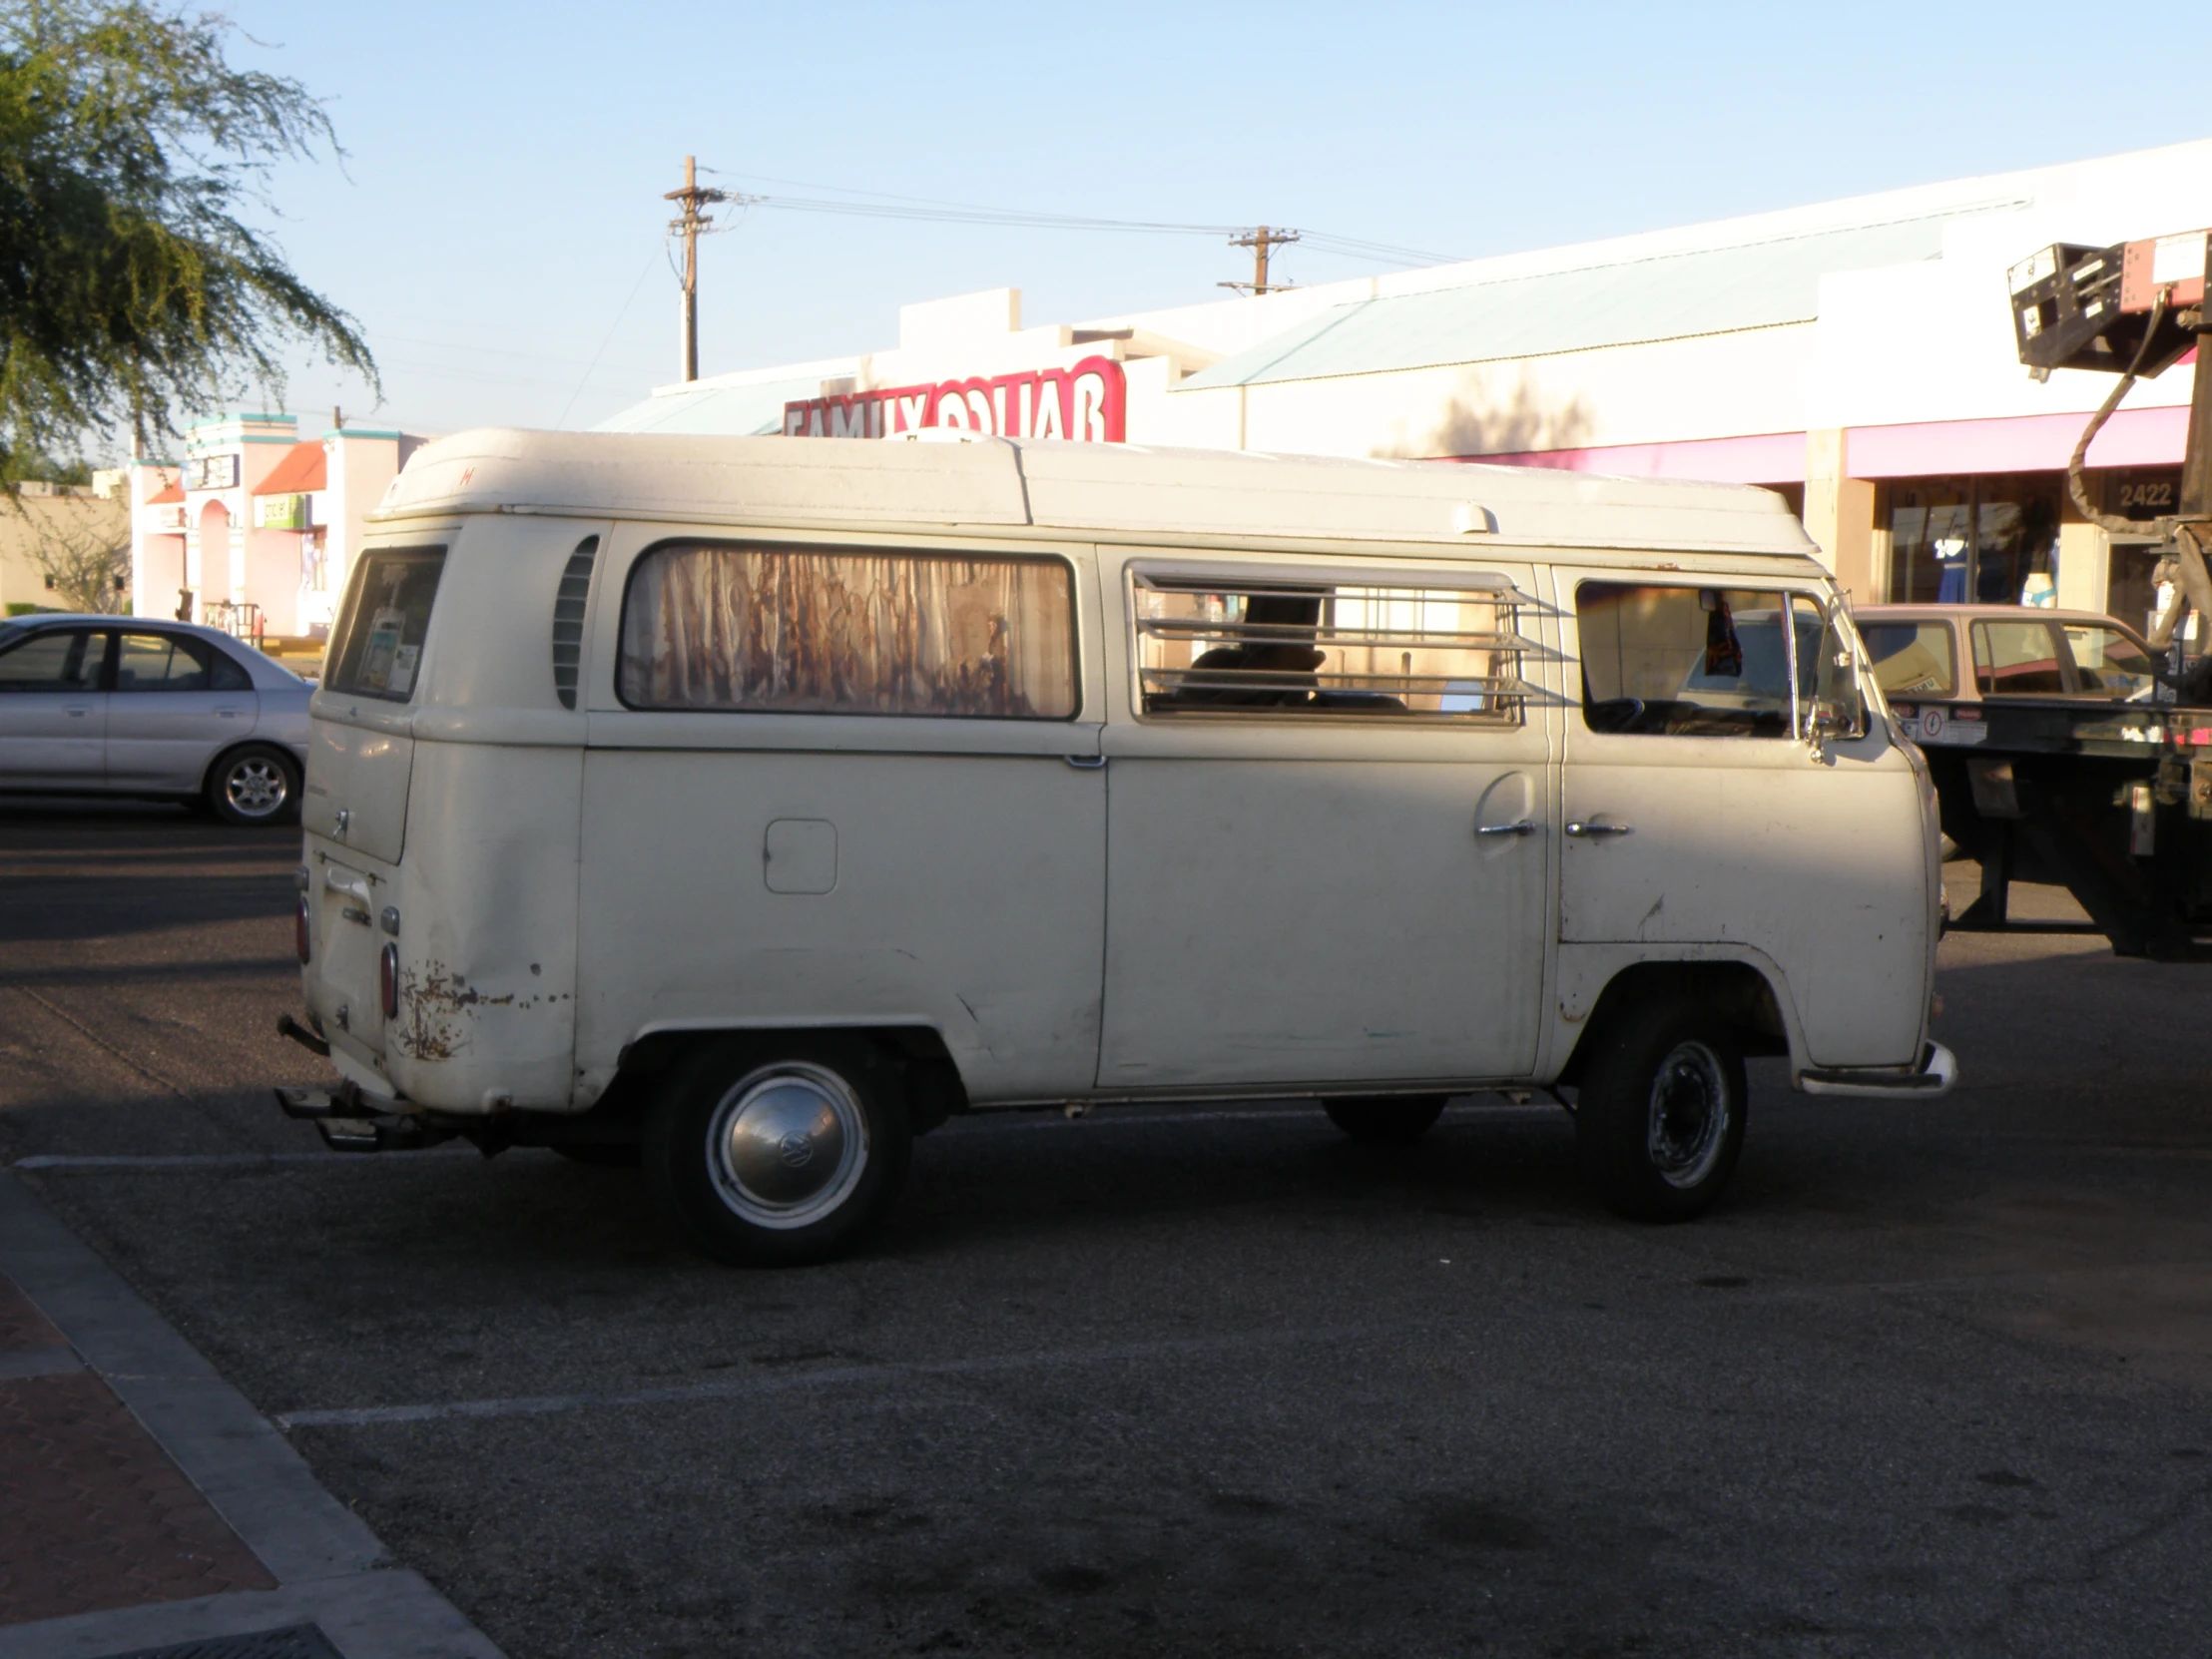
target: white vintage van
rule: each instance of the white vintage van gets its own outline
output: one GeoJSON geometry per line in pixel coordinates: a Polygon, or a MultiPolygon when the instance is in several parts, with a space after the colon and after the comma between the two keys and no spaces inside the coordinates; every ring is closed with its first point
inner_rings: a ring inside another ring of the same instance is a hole
{"type": "Polygon", "coordinates": [[[1796,1086],[1828,1095],[1941,1095],[1955,1068],[1927,1032],[1937,925],[1937,828],[1925,766],[1891,723],[1834,588],[1781,498],[1762,490],[1510,469],[1046,443],[577,435],[484,429],[418,450],[374,516],[314,700],[297,930],[308,1022],[290,1031],[334,1062],[342,1087],[286,1100],[339,1147],[548,1144],[591,1162],[637,1162],[698,1247],[739,1263],[819,1259],[892,1201],[914,1136],[958,1112],[1195,1098],[1315,1096],[1354,1138],[1410,1141],[1455,1093],[1541,1089],[1570,1109],[1587,1171],[1618,1210],[1657,1221],[1695,1215],[1728,1180],[1746,1125],[1744,1057],[1786,1054],[1796,1086]]]}

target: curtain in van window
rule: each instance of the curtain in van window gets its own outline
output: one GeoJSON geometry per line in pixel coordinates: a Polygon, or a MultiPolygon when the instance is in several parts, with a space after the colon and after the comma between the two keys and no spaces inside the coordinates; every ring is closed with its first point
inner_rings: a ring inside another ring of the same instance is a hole
{"type": "Polygon", "coordinates": [[[620,683],[623,701],[640,708],[1047,719],[1072,719],[1077,705],[1071,571],[1057,559],[914,555],[899,551],[807,549],[681,542],[653,549],[634,566],[626,598],[620,683]]]}

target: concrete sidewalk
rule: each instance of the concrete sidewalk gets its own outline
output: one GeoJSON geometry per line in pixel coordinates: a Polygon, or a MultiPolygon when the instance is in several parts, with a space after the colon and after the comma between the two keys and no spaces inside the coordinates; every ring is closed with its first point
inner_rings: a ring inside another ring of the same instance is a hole
{"type": "Polygon", "coordinates": [[[321,1487],[285,1438],[12,1175],[0,1173],[0,1659],[104,1659],[267,1633],[267,1640],[224,1650],[300,1659],[333,1651],[347,1659],[498,1659],[498,1650],[417,1574],[393,1567],[368,1527],[321,1487]]]}

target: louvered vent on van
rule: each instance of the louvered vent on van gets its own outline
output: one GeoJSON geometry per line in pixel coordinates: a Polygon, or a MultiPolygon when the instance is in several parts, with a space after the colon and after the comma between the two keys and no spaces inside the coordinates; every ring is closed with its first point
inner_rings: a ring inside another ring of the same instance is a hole
{"type": "Polygon", "coordinates": [[[552,625],[552,663],[556,691],[563,708],[576,708],[584,622],[591,572],[600,540],[595,535],[581,541],[568,560],[558,590],[552,625]]]}

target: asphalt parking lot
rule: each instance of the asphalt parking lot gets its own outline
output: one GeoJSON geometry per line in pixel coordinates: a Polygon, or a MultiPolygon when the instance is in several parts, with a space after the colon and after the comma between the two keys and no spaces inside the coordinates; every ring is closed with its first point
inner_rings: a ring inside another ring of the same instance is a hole
{"type": "Polygon", "coordinates": [[[1960,1055],[1963,1086],[1937,1105],[1813,1103],[1759,1073],[1746,1152],[1732,1194],[1702,1223],[1657,1231],[1613,1220],[1574,1181],[1567,1120],[1553,1108],[1459,1103],[1420,1147],[1383,1153],[1347,1143],[1308,1102],[962,1121],[918,1143],[911,1195],[870,1249],[829,1268],[752,1274],[711,1267],[666,1241],[634,1177],[532,1152],[338,1158],[270,1105],[269,1086],[326,1075],[272,1029],[296,996],[288,920],[295,837],[224,830],[176,812],[6,808],[0,823],[0,1156],[288,1434],[320,1479],[511,1656],[899,1654],[2207,1655],[2212,1631],[2212,969],[2116,961],[2096,938],[1951,936],[1942,947],[1940,1036],[1960,1055]]]}

